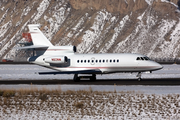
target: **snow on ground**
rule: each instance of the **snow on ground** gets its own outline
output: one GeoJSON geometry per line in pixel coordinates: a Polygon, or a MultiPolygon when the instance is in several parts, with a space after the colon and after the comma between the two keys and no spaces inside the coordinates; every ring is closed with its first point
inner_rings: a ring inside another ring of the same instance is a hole
{"type": "Polygon", "coordinates": [[[114,29],[115,32],[110,40],[106,43],[104,48],[99,52],[104,53],[106,53],[109,48],[113,45],[117,38],[121,33],[123,29],[124,28],[126,23],[129,19],[129,17],[127,14],[119,23],[117,27],[115,28],[114,29]]]}
{"type": "Polygon", "coordinates": [[[81,120],[111,120],[109,119],[117,120],[121,120],[123,119],[130,120],[134,119],[139,120],[168,120],[166,119],[175,120],[180,120],[180,94],[144,94],[140,92],[132,91],[123,92],[125,91],[116,92],[118,91],[108,92],[104,92],[94,91],[93,88],[89,88],[89,90],[73,91],[68,91],[62,92],[60,87],[55,91],[50,92],[45,89],[40,89],[43,90],[38,92],[33,86],[30,92],[26,92],[27,89],[20,89],[20,91],[14,92],[13,96],[9,96],[3,93],[3,95],[0,95],[0,119],[12,120],[13,119],[29,119],[36,120],[51,119],[72,120],[76,119],[81,120]]]}
{"type": "MultiPolygon", "coordinates": [[[[106,120],[113,119],[120,120],[124,119],[128,120],[132,119],[141,120],[155,120],[159,119],[164,120],[170,119],[171,120],[180,120],[180,97],[179,93],[180,89],[180,86],[152,86],[132,85],[128,86],[110,85],[24,85],[0,85],[0,119],[12,120],[13,119],[30,119],[35,120],[52,119],[71,120],[75,119],[82,120],[106,120]],[[6,97],[1,94],[1,89],[10,89],[19,90],[22,92],[21,94],[17,93],[12,97],[6,97]],[[36,92],[31,94],[25,95],[24,90],[28,90],[44,90],[44,92],[40,93],[36,92]],[[55,91],[52,93],[48,93],[46,90],[59,90],[59,92],[55,91]]],[[[49,69],[45,68],[35,65],[14,65],[0,64],[0,80],[16,80],[21,79],[25,80],[30,79],[38,79],[42,80],[47,79],[71,79],[74,77],[71,75],[57,75],[39,76],[38,74],[34,74],[35,72],[44,71],[50,71],[49,69]]],[[[172,65],[164,65],[164,68],[151,74],[143,74],[143,78],[147,78],[180,77],[180,69],[179,65],[174,64],[172,65]]],[[[100,79],[135,78],[136,74],[119,73],[117,74],[112,74],[100,76],[96,76],[100,79]]]]}
{"type": "Polygon", "coordinates": [[[36,16],[35,17],[33,22],[38,20],[48,7],[50,3],[50,1],[48,0],[43,0],[40,4],[38,8],[37,9],[38,12],[36,16]]]}
{"type": "Polygon", "coordinates": [[[111,13],[108,12],[104,9],[98,12],[96,18],[95,16],[95,20],[92,26],[91,25],[91,29],[85,31],[84,33],[85,33],[82,38],[83,43],[82,41],[77,47],[79,53],[84,53],[88,52],[89,53],[93,53],[93,51],[91,49],[94,44],[94,43],[98,44],[100,37],[101,33],[102,35],[102,30],[104,29],[106,22],[110,20],[112,16],[111,13]],[[88,47],[88,48],[86,47],[87,45],[88,47]],[[98,42],[97,41],[98,39],[98,42]]]}

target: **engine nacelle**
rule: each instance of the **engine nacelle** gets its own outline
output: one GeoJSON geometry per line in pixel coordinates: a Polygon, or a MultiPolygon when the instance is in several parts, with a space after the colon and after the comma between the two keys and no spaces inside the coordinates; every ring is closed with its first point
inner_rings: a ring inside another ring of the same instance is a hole
{"type": "Polygon", "coordinates": [[[55,49],[59,52],[63,52],[74,53],[76,52],[76,46],[54,46],[52,47],[53,48],[49,47],[50,51],[51,49],[55,49]]]}
{"type": "Polygon", "coordinates": [[[77,51],[76,46],[58,46],[62,49],[64,49],[65,53],[66,51],[69,52],[74,52],[75,53],[77,51]]]}
{"type": "Polygon", "coordinates": [[[56,57],[49,57],[44,59],[44,60],[46,63],[57,64],[62,64],[67,63],[68,59],[66,56],[60,56],[56,57]]]}

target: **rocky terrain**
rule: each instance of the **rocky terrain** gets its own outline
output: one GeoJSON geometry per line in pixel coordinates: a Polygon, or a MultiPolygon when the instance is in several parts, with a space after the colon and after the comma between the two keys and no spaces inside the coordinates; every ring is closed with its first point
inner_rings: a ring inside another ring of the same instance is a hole
{"type": "Polygon", "coordinates": [[[180,45],[180,13],[177,4],[178,0],[106,0],[37,0],[0,0],[0,58],[1,60],[5,58],[12,59],[18,61],[26,59],[21,59],[30,55],[30,54],[24,51],[17,50],[12,48],[19,46],[18,42],[23,42],[22,33],[28,32],[27,25],[30,24],[40,24],[43,32],[54,45],[76,45],[79,53],[120,53],[140,53],[148,56],[152,58],[165,59],[176,59],[180,58],[180,51],[179,53],[180,45]]]}

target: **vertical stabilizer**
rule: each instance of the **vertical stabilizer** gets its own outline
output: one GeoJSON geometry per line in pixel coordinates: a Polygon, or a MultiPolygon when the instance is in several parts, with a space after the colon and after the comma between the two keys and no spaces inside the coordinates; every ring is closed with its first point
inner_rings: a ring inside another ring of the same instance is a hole
{"type": "Polygon", "coordinates": [[[31,35],[32,41],[35,46],[37,45],[46,46],[53,46],[51,43],[40,30],[38,27],[40,26],[37,24],[30,24],[29,26],[28,24],[29,32],[31,35]]]}

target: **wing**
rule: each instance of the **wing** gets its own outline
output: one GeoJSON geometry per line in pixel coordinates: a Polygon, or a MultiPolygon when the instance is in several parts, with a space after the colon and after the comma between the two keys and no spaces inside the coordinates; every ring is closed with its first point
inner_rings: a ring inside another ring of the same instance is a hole
{"type": "Polygon", "coordinates": [[[54,74],[54,75],[59,74],[99,74],[103,73],[99,70],[84,70],[82,71],[66,71],[58,72],[60,71],[56,72],[39,72],[39,75],[54,74]]]}

